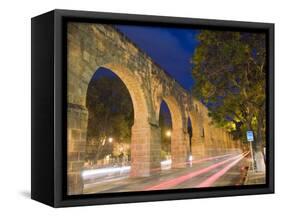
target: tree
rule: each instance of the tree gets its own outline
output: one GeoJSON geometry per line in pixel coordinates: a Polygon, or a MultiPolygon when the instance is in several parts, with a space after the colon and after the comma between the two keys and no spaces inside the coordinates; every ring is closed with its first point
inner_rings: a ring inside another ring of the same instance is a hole
{"type": "Polygon", "coordinates": [[[87,97],[88,119],[87,141],[88,145],[87,150],[89,157],[95,161],[103,158],[107,155],[112,153],[113,149],[112,143],[108,141],[109,137],[113,137],[113,143],[126,143],[130,142],[131,134],[131,128],[133,124],[133,107],[129,92],[126,87],[120,79],[116,77],[108,77],[104,76],[92,80],[89,85],[87,97]]]}
{"type": "Polygon", "coordinates": [[[193,56],[193,69],[192,73],[195,81],[193,92],[209,109],[209,114],[216,125],[226,128],[233,134],[234,138],[245,141],[246,130],[253,130],[255,137],[254,148],[256,165],[258,170],[264,170],[264,160],[262,157],[262,149],[265,143],[265,85],[266,53],[265,34],[261,33],[255,33],[216,31],[205,30],[200,32],[198,36],[199,44],[193,56]]]}

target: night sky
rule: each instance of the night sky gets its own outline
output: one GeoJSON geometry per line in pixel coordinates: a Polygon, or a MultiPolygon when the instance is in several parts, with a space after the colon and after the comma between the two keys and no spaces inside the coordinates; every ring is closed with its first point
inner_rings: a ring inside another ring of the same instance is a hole
{"type": "Polygon", "coordinates": [[[194,82],[191,74],[192,66],[190,62],[195,49],[198,44],[196,37],[199,32],[198,30],[186,29],[181,28],[161,27],[138,26],[128,25],[117,25],[116,27],[130,39],[142,50],[146,53],[157,63],[173,77],[176,81],[182,85],[185,89],[190,90],[194,82]]]}

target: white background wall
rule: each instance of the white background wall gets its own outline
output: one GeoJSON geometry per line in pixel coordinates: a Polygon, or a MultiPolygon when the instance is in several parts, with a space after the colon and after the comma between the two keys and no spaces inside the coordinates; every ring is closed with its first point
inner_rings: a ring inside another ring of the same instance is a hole
{"type": "Polygon", "coordinates": [[[279,97],[281,93],[280,58],[281,49],[280,44],[281,32],[280,28],[281,20],[279,0],[259,1],[234,0],[230,1],[224,0],[194,0],[190,1],[186,0],[157,1],[147,0],[136,1],[132,0],[80,0],[47,0],[43,1],[35,0],[11,0],[7,1],[1,0],[0,5],[0,87],[0,172],[0,216],[18,216],[22,215],[35,216],[124,216],[226,216],[265,216],[272,212],[272,216],[280,216],[280,171],[281,155],[279,158],[281,135],[280,130],[281,112],[281,103],[279,97]],[[276,61],[276,124],[276,195],[247,196],[161,202],[130,204],[59,209],[53,209],[29,199],[30,193],[30,90],[30,18],[55,8],[97,11],[132,13],[155,15],[163,15],[188,17],[267,22],[276,22],[276,43],[275,47],[276,61]]]}

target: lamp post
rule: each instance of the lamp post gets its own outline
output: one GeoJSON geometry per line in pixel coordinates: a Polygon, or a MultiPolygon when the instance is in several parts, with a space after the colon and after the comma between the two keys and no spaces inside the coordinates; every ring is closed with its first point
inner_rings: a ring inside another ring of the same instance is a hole
{"type": "Polygon", "coordinates": [[[189,141],[189,148],[190,152],[189,157],[190,167],[192,167],[192,162],[193,158],[192,153],[192,127],[190,126],[188,126],[189,141]]]}
{"type": "Polygon", "coordinates": [[[252,170],[255,171],[256,169],[255,161],[254,157],[253,146],[252,142],[254,141],[254,132],[252,130],[248,130],[246,133],[247,140],[249,143],[250,147],[249,147],[250,149],[252,161],[252,170]]]}

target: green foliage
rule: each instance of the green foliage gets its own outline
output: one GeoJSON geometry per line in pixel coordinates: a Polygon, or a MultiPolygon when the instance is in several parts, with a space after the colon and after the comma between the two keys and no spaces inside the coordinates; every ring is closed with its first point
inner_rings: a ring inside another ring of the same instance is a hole
{"type": "Polygon", "coordinates": [[[216,125],[227,128],[236,138],[245,139],[245,131],[252,129],[257,136],[265,131],[264,124],[260,124],[265,121],[265,82],[266,56],[265,34],[261,33],[247,33],[237,32],[215,31],[204,30],[200,32],[198,36],[199,44],[193,57],[193,69],[192,73],[195,81],[193,92],[201,101],[209,107],[209,114],[213,119],[216,125]]]}
{"type": "Polygon", "coordinates": [[[106,155],[112,153],[113,146],[108,141],[109,136],[113,138],[113,143],[130,142],[131,134],[131,128],[133,124],[133,107],[129,92],[124,84],[118,78],[110,77],[101,77],[92,81],[89,85],[87,99],[87,106],[89,114],[87,138],[89,146],[88,153],[97,160],[102,158],[106,155]]]}

